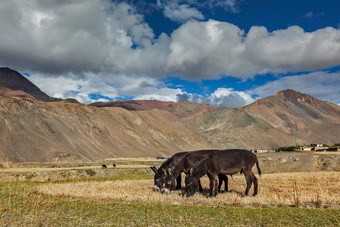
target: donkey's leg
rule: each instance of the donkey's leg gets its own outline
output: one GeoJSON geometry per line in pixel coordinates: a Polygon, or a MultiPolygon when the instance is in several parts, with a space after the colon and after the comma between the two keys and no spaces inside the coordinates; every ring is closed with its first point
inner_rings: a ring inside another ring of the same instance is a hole
{"type": "Polygon", "coordinates": [[[254,192],[253,196],[256,196],[258,192],[258,180],[255,176],[253,172],[252,173],[252,179],[254,186],[254,192]]]}
{"type": "Polygon", "coordinates": [[[227,175],[224,175],[225,188],[225,192],[228,192],[228,179],[227,175]]]}
{"type": "Polygon", "coordinates": [[[180,173],[176,180],[177,182],[176,190],[180,190],[181,188],[181,175],[180,173]]]}
{"type": "MultiPolygon", "coordinates": [[[[199,179],[198,181],[200,193],[203,193],[203,189],[201,183],[201,181],[199,179]]],[[[196,188],[196,190],[197,190],[197,189],[196,188]]]]}
{"type": "Polygon", "coordinates": [[[211,175],[210,182],[210,191],[209,195],[212,196],[216,195],[217,193],[217,189],[218,191],[217,186],[218,188],[217,181],[217,175],[211,175]]]}
{"type": "Polygon", "coordinates": [[[219,180],[218,189],[219,194],[221,191],[221,186],[223,182],[224,178],[223,179],[223,174],[219,174],[218,177],[219,180]]]}
{"type": "Polygon", "coordinates": [[[224,174],[220,174],[218,175],[219,181],[218,190],[219,194],[221,191],[221,187],[224,180],[225,186],[225,192],[228,192],[228,177],[224,174]]]}
{"type": "Polygon", "coordinates": [[[213,196],[213,192],[214,182],[213,177],[210,177],[209,192],[210,192],[209,195],[212,196],[213,196]]]}
{"type": "Polygon", "coordinates": [[[244,173],[247,185],[245,192],[245,196],[248,196],[248,193],[252,183],[252,178],[251,171],[249,171],[245,170],[244,173]]]}
{"type": "Polygon", "coordinates": [[[214,181],[214,196],[217,196],[218,192],[218,178],[216,177],[214,181]]]}

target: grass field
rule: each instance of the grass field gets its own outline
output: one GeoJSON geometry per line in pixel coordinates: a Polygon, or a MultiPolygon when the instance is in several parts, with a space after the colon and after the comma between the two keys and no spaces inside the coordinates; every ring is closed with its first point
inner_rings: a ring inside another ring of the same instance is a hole
{"type": "MultiPolygon", "coordinates": [[[[180,191],[175,191],[168,196],[152,191],[153,182],[151,173],[131,171],[130,175],[108,179],[75,180],[67,182],[36,183],[30,182],[0,183],[0,226],[92,226],[96,225],[111,226],[228,226],[242,225],[259,226],[340,226],[340,200],[339,196],[340,172],[290,173],[283,173],[263,174],[259,181],[259,195],[255,197],[242,197],[245,187],[244,177],[240,175],[234,176],[234,180],[229,179],[229,188],[231,192],[219,194],[214,198],[199,194],[189,198],[182,197],[180,191]]],[[[208,183],[206,177],[203,181],[203,186],[207,188],[208,183]]]]}

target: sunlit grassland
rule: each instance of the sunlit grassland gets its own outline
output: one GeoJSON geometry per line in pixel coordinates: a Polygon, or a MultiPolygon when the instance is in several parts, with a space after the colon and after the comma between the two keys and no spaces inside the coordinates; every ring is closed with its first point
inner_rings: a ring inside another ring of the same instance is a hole
{"type": "MultiPolygon", "coordinates": [[[[340,226],[339,196],[340,172],[294,173],[286,173],[264,174],[259,180],[259,195],[255,197],[242,197],[245,187],[244,177],[240,175],[234,176],[234,180],[229,179],[229,187],[232,192],[219,194],[214,198],[199,194],[189,198],[182,197],[180,191],[175,191],[169,196],[151,190],[153,182],[151,173],[130,170],[125,175],[102,179],[82,180],[74,180],[67,182],[33,183],[28,182],[0,184],[0,226],[56,226],[92,226],[96,225],[131,226],[214,226],[237,225],[302,226],[340,226]]],[[[203,186],[207,189],[208,181],[204,177],[203,186]]]]}
{"type": "MultiPolygon", "coordinates": [[[[340,186],[340,172],[304,172],[300,173],[282,173],[264,174],[259,180],[259,194],[255,197],[251,196],[243,197],[242,195],[246,186],[246,182],[243,175],[234,176],[232,181],[229,177],[229,193],[222,193],[212,198],[206,196],[208,189],[203,194],[197,193],[192,197],[183,197],[181,191],[174,191],[169,195],[164,195],[158,192],[153,192],[152,188],[154,180],[150,179],[119,180],[114,181],[66,183],[62,184],[46,184],[35,188],[41,193],[56,195],[64,195],[82,197],[104,199],[112,199],[121,201],[136,202],[142,202],[146,203],[151,202],[157,203],[197,205],[224,206],[247,206],[258,207],[269,206],[273,207],[280,206],[312,207],[316,208],[329,207],[338,207],[340,204],[339,190],[340,186]]],[[[209,182],[207,177],[203,177],[201,182],[205,188],[208,188],[209,182]]]]}

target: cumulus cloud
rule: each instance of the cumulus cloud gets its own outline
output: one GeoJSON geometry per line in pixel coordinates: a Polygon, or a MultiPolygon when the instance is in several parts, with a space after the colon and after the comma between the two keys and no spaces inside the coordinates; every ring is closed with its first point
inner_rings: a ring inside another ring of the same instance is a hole
{"type": "Polygon", "coordinates": [[[252,95],[257,95],[261,98],[273,95],[277,92],[282,90],[289,89],[293,89],[303,93],[305,93],[322,100],[326,100],[338,105],[340,105],[340,72],[331,73],[324,71],[319,71],[306,74],[290,76],[286,76],[274,81],[269,82],[252,90],[246,92],[252,95]]]}
{"type": "Polygon", "coordinates": [[[235,91],[231,88],[218,88],[216,91],[208,96],[205,96],[183,92],[183,93],[177,95],[177,101],[187,101],[195,103],[205,103],[213,106],[220,107],[224,107],[235,108],[247,105],[255,101],[254,100],[248,93],[237,91],[235,91]]]}
{"type": "Polygon", "coordinates": [[[208,9],[211,11],[215,10],[217,8],[223,8],[226,12],[237,13],[240,11],[240,4],[243,0],[208,0],[204,1],[190,0],[157,0],[157,7],[163,10],[163,15],[173,21],[182,23],[187,21],[191,19],[196,19],[200,20],[205,19],[201,11],[208,9]]]}
{"type": "Polygon", "coordinates": [[[88,104],[96,101],[106,101],[120,99],[123,97],[132,97],[135,99],[155,99],[163,101],[176,101],[177,94],[183,93],[181,89],[175,89],[167,88],[165,84],[156,79],[145,76],[110,75],[106,74],[101,76],[98,80],[98,74],[90,73],[85,73],[81,79],[72,75],[56,77],[46,77],[46,75],[38,74],[31,74],[26,78],[28,79],[40,88],[47,94],[52,97],[60,98],[64,99],[69,98],[73,98],[82,103],[88,104]],[[101,99],[97,100],[99,96],[101,99]]]}
{"type": "MultiPolygon", "coordinates": [[[[65,97],[67,90],[73,94],[82,94],[87,86],[91,93],[108,91],[104,96],[113,97],[128,95],[135,97],[144,97],[152,95],[159,97],[168,94],[173,98],[184,93],[180,90],[172,89],[167,90],[157,79],[172,75],[191,80],[214,79],[224,76],[240,77],[246,79],[258,74],[296,72],[318,70],[340,65],[340,29],[328,27],[311,32],[306,32],[298,26],[292,26],[285,29],[269,31],[264,27],[253,26],[247,33],[233,24],[213,20],[205,21],[189,20],[173,31],[172,35],[162,34],[157,38],[144,19],[131,4],[124,2],[119,3],[108,0],[78,0],[66,1],[52,0],[48,1],[38,0],[1,0],[0,5],[0,64],[33,75],[41,75],[41,82],[46,75],[52,78],[58,76],[56,84],[70,80],[70,85],[60,92],[59,97],[65,97]],[[132,81],[130,85],[122,81],[132,81]],[[93,84],[98,84],[92,89],[93,84]]],[[[191,1],[175,1],[175,9],[195,12],[196,19],[203,18],[198,13],[202,3],[192,0],[191,1]]],[[[214,3],[236,8],[239,1],[225,0],[227,1],[210,0],[203,4],[214,3]]],[[[45,82],[40,86],[46,93],[48,89],[55,89],[45,82]]],[[[157,1],[164,9],[170,2],[157,1]]],[[[222,98],[218,98],[216,93],[216,105],[220,105],[217,100],[223,103],[222,98]]],[[[89,102],[84,92],[82,100],[89,102]]],[[[195,99],[193,94],[188,94],[190,99],[195,99]]]]}
{"type": "Polygon", "coordinates": [[[81,78],[76,77],[71,75],[66,76],[54,77],[46,77],[46,75],[40,74],[32,74],[26,78],[43,90],[46,94],[52,97],[64,99],[69,98],[73,98],[78,100],[79,102],[87,104],[99,100],[95,99],[91,99],[91,95],[96,94],[106,98],[100,101],[108,101],[115,98],[115,97],[119,96],[119,92],[117,88],[103,80],[98,80],[97,75],[93,74],[89,74],[85,75],[81,78]]]}
{"type": "Polygon", "coordinates": [[[208,77],[213,78],[219,75],[229,75],[246,78],[250,77],[256,74],[275,73],[282,73],[296,71],[306,71],[313,70],[335,66],[340,64],[340,30],[329,27],[312,32],[306,32],[301,28],[297,26],[293,26],[286,29],[270,32],[264,27],[259,27],[253,26],[247,34],[236,26],[229,23],[210,20],[206,22],[189,21],[171,34],[170,52],[167,64],[173,70],[187,78],[201,78],[208,77]]]}
{"type": "Polygon", "coordinates": [[[185,4],[181,4],[179,5],[173,2],[171,2],[171,3],[165,6],[164,9],[164,16],[170,19],[171,20],[178,22],[184,22],[190,19],[197,19],[201,20],[205,18],[204,17],[200,11],[199,11],[195,8],[188,6],[190,5],[185,4]]]}
{"type": "Polygon", "coordinates": [[[340,30],[329,27],[311,32],[305,32],[302,28],[295,26],[270,32],[264,27],[253,26],[247,34],[238,27],[230,23],[211,20],[205,22],[193,21],[188,21],[177,29],[170,36],[163,34],[156,38],[152,30],[144,20],[143,16],[137,13],[133,7],[126,3],[114,3],[108,0],[43,1],[39,0],[26,1],[22,0],[5,0],[0,2],[0,28],[2,32],[0,39],[0,63],[23,71],[37,72],[62,75],[69,73],[80,75],[87,72],[97,73],[102,72],[112,72],[116,74],[146,75],[155,77],[163,77],[170,74],[180,76],[187,79],[218,78],[222,75],[247,78],[257,74],[315,70],[340,65],[340,30]]]}
{"type": "Polygon", "coordinates": [[[87,104],[98,101],[106,101],[119,99],[123,97],[132,97],[137,100],[149,100],[172,101],[176,102],[181,101],[186,101],[196,103],[204,103],[218,107],[227,107],[234,108],[247,105],[254,101],[248,93],[236,91],[230,88],[219,88],[214,92],[207,96],[204,96],[192,93],[187,93],[181,88],[176,88],[174,89],[166,87],[166,84],[152,78],[144,76],[137,76],[133,77],[124,75],[114,76],[103,75],[101,80],[98,80],[98,74],[88,73],[83,75],[83,78],[79,78],[72,76],[64,76],[52,78],[41,74],[32,74],[27,77],[29,80],[39,87],[51,97],[62,98],[62,99],[71,98],[77,99],[79,102],[87,104]],[[102,97],[98,100],[98,96],[102,97]]]}
{"type": "Polygon", "coordinates": [[[132,45],[143,47],[150,45],[154,35],[152,29],[145,23],[142,15],[137,14],[131,6],[126,3],[115,4],[108,0],[43,1],[39,0],[26,1],[22,0],[5,0],[0,2],[0,28],[2,32],[0,39],[0,63],[20,69],[59,74],[71,72],[76,74],[89,71],[94,72],[99,72],[103,70],[112,70],[128,52],[132,45]]]}

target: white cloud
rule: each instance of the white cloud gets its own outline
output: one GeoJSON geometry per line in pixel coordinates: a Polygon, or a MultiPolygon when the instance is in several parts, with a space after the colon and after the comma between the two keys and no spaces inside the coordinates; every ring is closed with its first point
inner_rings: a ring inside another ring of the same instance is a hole
{"type": "MultiPolygon", "coordinates": [[[[247,79],[257,74],[311,71],[340,65],[340,29],[328,27],[311,32],[305,32],[302,28],[295,26],[270,32],[264,27],[253,26],[247,34],[238,27],[230,23],[211,20],[204,22],[190,20],[183,24],[170,35],[162,34],[157,38],[142,15],[137,13],[134,7],[124,2],[118,3],[107,0],[76,0],[68,1],[52,0],[48,1],[38,0],[1,0],[0,5],[0,65],[7,66],[20,71],[41,77],[35,83],[46,92],[54,96],[66,97],[67,92],[79,95],[82,102],[90,102],[86,95],[90,92],[102,92],[104,96],[113,97],[129,95],[136,97],[156,96],[160,97],[169,94],[170,99],[182,94],[182,90],[168,89],[157,80],[171,74],[186,79],[197,80],[204,79],[215,79],[225,75],[247,79]],[[50,86],[44,76],[55,77],[55,84],[65,84],[64,88],[50,86]]],[[[205,3],[191,0],[189,1],[175,1],[175,10],[181,11],[186,18],[203,18],[199,11],[203,4],[213,3],[236,10],[240,1],[232,0],[221,1],[210,0],[205,3]]],[[[224,99],[233,95],[226,95],[206,100],[212,103],[224,103],[224,99]]],[[[170,5],[169,1],[157,1],[158,6],[164,8],[170,5]]],[[[200,100],[204,97],[188,94],[188,98],[200,100]]],[[[241,96],[240,100],[251,100],[241,96]]],[[[296,76],[296,82],[302,76],[296,76]]],[[[333,98],[335,104],[340,102],[333,98]]]]}
{"type": "Polygon", "coordinates": [[[178,28],[171,36],[170,51],[168,63],[169,68],[178,74],[188,78],[215,78],[221,74],[247,78],[257,74],[274,73],[283,73],[295,71],[302,71],[315,70],[335,66],[340,64],[340,30],[328,27],[311,33],[305,32],[299,26],[293,26],[286,29],[270,32],[264,27],[252,27],[248,33],[246,34],[236,26],[228,23],[211,20],[207,22],[190,21],[178,28]]]}
{"type": "Polygon", "coordinates": [[[28,79],[37,86],[44,92],[48,95],[52,97],[65,99],[68,98],[73,98],[78,100],[79,102],[87,104],[98,100],[96,99],[91,99],[89,94],[99,94],[106,97],[113,99],[118,96],[118,92],[116,88],[103,80],[98,80],[96,75],[92,74],[88,74],[81,78],[75,77],[71,75],[64,76],[58,77],[47,77],[41,74],[32,74],[26,79],[28,79]]]}
{"type": "Polygon", "coordinates": [[[34,0],[30,1],[20,0],[5,0],[0,2],[0,28],[2,32],[0,39],[0,63],[21,70],[37,71],[46,73],[63,74],[70,72],[75,74],[85,72],[96,72],[113,69],[131,49],[132,44],[141,48],[151,45],[154,35],[150,27],[145,23],[142,15],[137,14],[131,6],[126,3],[115,4],[108,0],[84,0],[62,1],[48,1],[34,0]]]}
{"type": "Polygon", "coordinates": [[[204,4],[209,6],[211,10],[212,9],[218,7],[222,7],[225,11],[234,13],[238,13],[240,11],[239,4],[243,1],[241,0],[206,0],[208,1],[204,1],[204,4]]]}
{"type": "Polygon", "coordinates": [[[49,96],[63,99],[70,98],[77,99],[79,102],[87,104],[92,102],[99,101],[97,98],[90,98],[94,94],[100,96],[107,97],[107,99],[103,98],[99,99],[102,101],[115,100],[122,97],[134,97],[134,99],[155,99],[163,101],[176,101],[176,95],[182,93],[182,89],[170,89],[156,79],[144,76],[109,75],[110,74],[102,75],[98,81],[98,74],[89,73],[85,73],[82,78],[75,77],[74,75],[68,75],[57,77],[50,77],[40,74],[32,74],[27,78],[49,96]]]}
{"type": "Polygon", "coordinates": [[[203,1],[193,0],[157,0],[156,6],[163,10],[164,16],[172,20],[179,22],[184,22],[190,19],[203,19],[204,17],[201,11],[208,10],[213,11],[219,8],[223,9],[228,13],[238,13],[240,10],[240,6],[243,0],[207,0],[203,1]],[[183,16],[180,14],[184,14],[183,16]]]}
{"type": "Polygon", "coordinates": [[[309,12],[304,14],[304,17],[309,18],[311,18],[315,15],[313,11],[309,11],[309,12]]]}
{"type": "Polygon", "coordinates": [[[180,4],[180,5],[174,2],[170,2],[169,4],[164,7],[164,16],[168,18],[173,21],[180,22],[184,22],[191,19],[197,19],[201,20],[205,18],[204,17],[200,11],[199,11],[195,8],[188,6],[190,5],[184,4],[180,4]]]}
{"type": "Polygon", "coordinates": [[[177,96],[178,94],[182,94],[183,92],[181,89],[177,88],[178,89],[173,89],[165,87],[160,88],[152,89],[154,90],[150,93],[142,95],[138,95],[133,99],[138,100],[151,100],[168,101],[172,101],[177,102],[177,96]]]}
{"type": "Polygon", "coordinates": [[[300,92],[305,93],[322,100],[326,100],[339,105],[340,103],[340,72],[332,73],[327,72],[323,71],[319,71],[315,72],[301,75],[289,76],[283,77],[277,80],[269,82],[265,84],[247,92],[252,95],[257,95],[261,98],[273,95],[279,91],[287,89],[293,89],[300,92]]]}
{"type": "Polygon", "coordinates": [[[79,75],[90,72],[94,73],[109,72],[115,75],[148,75],[156,78],[171,74],[180,76],[187,79],[218,78],[222,75],[247,78],[257,74],[315,70],[340,65],[340,30],[329,27],[311,32],[305,32],[302,28],[295,26],[270,32],[264,27],[252,27],[246,35],[239,27],[229,23],[210,20],[206,22],[188,21],[173,32],[170,37],[164,33],[155,39],[153,31],[144,21],[143,16],[137,13],[132,6],[125,3],[113,3],[108,0],[43,1],[39,0],[26,1],[22,0],[5,0],[0,2],[0,29],[2,33],[0,37],[0,64],[8,66],[21,71],[64,75],[68,73],[79,75]]]}
{"type": "Polygon", "coordinates": [[[183,93],[177,95],[177,100],[175,101],[187,101],[195,103],[205,103],[213,106],[220,107],[224,107],[235,108],[247,105],[255,101],[254,100],[248,93],[237,91],[235,91],[231,88],[218,88],[216,91],[208,96],[204,96],[196,94],[186,93],[187,92],[183,93]]]}
{"type": "Polygon", "coordinates": [[[219,88],[208,96],[204,96],[196,94],[184,92],[181,88],[174,89],[166,87],[166,84],[160,82],[156,79],[140,76],[133,77],[122,75],[117,76],[107,75],[102,75],[103,80],[98,80],[96,74],[87,73],[83,75],[83,78],[78,78],[71,75],[59,77],[49,77],[39,74],[33,74],[28,77],[26,77],[50,96],[63,99],[70,98],[78,99],[79,102],[87,104],[98,101],[103,101],[114,100],[126,96],[138,100],[142,100],[179,101],[187,101],[197,103],[204,103],[218,107],[227,107],[234,108],[247,105],[254,101],[249,94],[244,92],[234,91],[230,88],[219,88]],[[91,98],[92,93],[106,98],[99,99],[95,98],[91,98]]]}

